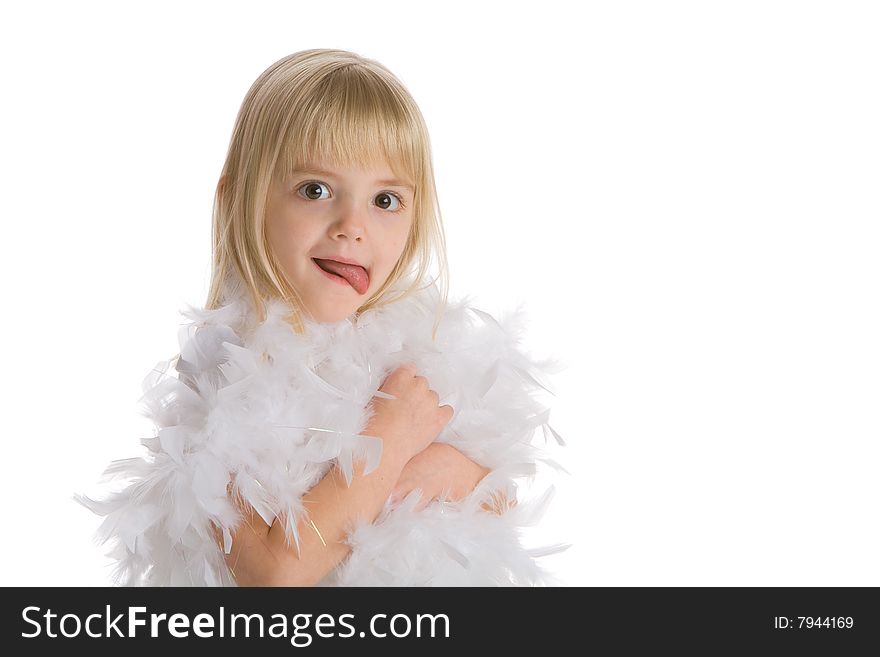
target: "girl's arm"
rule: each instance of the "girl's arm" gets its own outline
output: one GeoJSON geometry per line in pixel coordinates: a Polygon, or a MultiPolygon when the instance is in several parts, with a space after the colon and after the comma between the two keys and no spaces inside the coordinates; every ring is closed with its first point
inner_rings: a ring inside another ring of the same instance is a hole
{"type": "Polygon", "coordinates": [[[363,435],[381,437],[383,445],[379,466],[367,475],[363,473],[366,464],[361,460],[354,460],[352,482],[348,486],[342,473],[336,465],[302,499],[308,518],[298,520],[299,547],[287,544],[285,528],[278,519],[269,527],[254,510],[246,510],[247,522],[240,526],[233,537],[231,552],[224,557],[239,585],[276,586],[311,586],[319,581],[349,554],[351,548],[343,542],[356,518],[371,524],[382,510],[406,463],[432,441],[453,416],[453,408],[447,405],[438,406],[439,395],[429,388],[425,378],[416,374],[415,363],[405,363],[387,377],[379,389],[390,394],[390,399],[375,397],[371,400],[375,411],[363,435]]]}
{"type": "MultiPolygon", "coordinates": [[[[270,528],[249,504],[238,505],[246,519],[233,534],[232,547],[225,559],[239,586],[312,586],[348,555],[350,548],[343,542],[352,521],[357,516],[371,523],[379,514],[389,496],[396,502],[415,488],[422,489],[422,498],[416,508],[421,509],[429,502],[440,497],[455,501],[467,496],[490,470],[478,464],[450,445],[435,442],[404,463],[406,458],[392,448],[383,450],[381,464],[367,476],[363,475],[363,462],[355,461],[351,486],[346,486],[343,473],[336,466],[302,498],[311,521],[303,519],[299,523],[300,554],[286,543],[284,528],[278,519],[270,528]]],[[[517,503],[507,499],[501,490],[493,492],[492,503],[482,502],[483,510],[501,515],[517,503]]],[[[218,533],[218,542],[222,546],[222,539],[218,533]]]]}
{"type": "MultiPolygon", "coordinates": [[[[415,508],[420,511],[432,500],[442,497],[452,501],[458,501],[469,495],[484,477],[489,474],[490,469],[480,465],[449,444],[437,442],[433,442],[407,462],[402,471],[392,494],[392,501],[399,501],[415,488],[421,489],[423,495],[415,508]]],[[[516,500],[507,500],[503,491],[497,490],[492,492],[492,505],[485,501],[480,506],[485,510],[500,515],[516,504],[516,500]]]]}
{"type": "Polygon", "coordinates": [[[299,520],[299,554],[295,545],[287,546],[284,528],[277,518],[270,528],[249,504],[240,505],[246,519],[233,534],[231,552],[224,557],[239,586],[313,586],[349,554],[351,548],[342,542],[356,516],[370,523],[378,516],[398,479],[406,458],[386,443],[379,466],[367,475],[363,475],[364,462],[355,460],[351,485],[347,485],[340,469],[336,465],[302,498],[309,517],[299,520]]]}

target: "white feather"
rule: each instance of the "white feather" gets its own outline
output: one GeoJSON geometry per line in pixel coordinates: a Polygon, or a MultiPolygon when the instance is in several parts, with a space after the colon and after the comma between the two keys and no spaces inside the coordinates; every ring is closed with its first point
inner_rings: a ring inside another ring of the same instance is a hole
{"type": "Polygon", "coordinates": [[[562,468],[531,444],[538,426],[564,444],[548,422],[549,412],[532,394],[550,388],[544,363],[533,361],[517,347],[525,321],[521,308],[501,321],[463,301],[448,304],[434,340],[431,335],[440,296],[433,284],[418,294],[338,323],[306,322],[307,334],[296,335],[282,318],[291,310],[280,300],[267,302],[265,322],[259,323],[246,295],[229,296],[225,305],[213,310],[190,307],[181,313],[191,321],[179,330],[180,357],[158,363],[143,380],[142,412],[159,428],[156,436],[140,440],[149,450],[146,457],[115,460],[104,472],[104,480],[127,481],[127,487],[99,501],[76,493],[73,499],[104,518],[95,538],[110,545],[114,582],[124,585],[236,586],[222,556],[231,550],[232,533],[243,520],[228,492],[251,505],[267,524],[282,517],[290,546],[299,546],[298,521],[307,517],[301,498],[336,463],[350,482],[355,457],[367,459],[367,473],[379,465],[382,440],[362,435],[371,415],[370,398],[394,398],[378,389],[386,375],[405,362],[415,361],[442,401],[454,407],[455,415],[439,436],[491,470],[470,496],[459,502],[433,501],[417,512],[418,493],[386,506],[372,523],[356,522],[345,536],[352,553],[320,582],[319,586],[513,586],[557,583],[536,559],[562,550],[559,545],[527,549],[521,544],[519,528],[537,523],[553,496],[552,488],[530,502],[520,502],[498,516],[480,507],[497,489],[516,499],[517,480],[533,478],[541,461],[562,468]],[[222,534],[222,546],[216,543],[215,524],[222,534]]]}

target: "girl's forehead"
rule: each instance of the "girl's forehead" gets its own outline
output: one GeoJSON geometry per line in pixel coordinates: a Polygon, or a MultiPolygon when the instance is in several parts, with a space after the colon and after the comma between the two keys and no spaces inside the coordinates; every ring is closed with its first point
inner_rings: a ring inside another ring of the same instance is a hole
{"type": "Polygon", "coordinates": [[[342,172],[359,171],[391,170],[389,163],[385,158],[376,158],[371,161],[364,162],[364,161],[351,160],[343,162],[338,162],[328,159],[311,157],[301,160],[297,165],[297,170],[324,171],[338,171],[342,172]]]}
{"type": "Polygon", "coordinates": [[[380,159],[365,165],[360,163],[333,164],[329,162],[315,159],[309,159],[297,165],[293,171],[294,174],[310,173],[333,177],[341,177],[353,174],[363,174],[372,175],[376,183],[413,188],[412,182],[404,175],[397,175],[386,160],[380,159]]]}

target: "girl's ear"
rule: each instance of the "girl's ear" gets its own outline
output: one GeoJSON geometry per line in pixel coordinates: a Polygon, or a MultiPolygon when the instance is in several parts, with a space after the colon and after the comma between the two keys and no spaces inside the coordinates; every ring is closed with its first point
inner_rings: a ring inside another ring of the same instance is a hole
{"type": "Polygon", "coordinates": [[[226,175],[222,175],[218,183],[218,189],[221,193],[223,192],[225,187],[226,175]]]}

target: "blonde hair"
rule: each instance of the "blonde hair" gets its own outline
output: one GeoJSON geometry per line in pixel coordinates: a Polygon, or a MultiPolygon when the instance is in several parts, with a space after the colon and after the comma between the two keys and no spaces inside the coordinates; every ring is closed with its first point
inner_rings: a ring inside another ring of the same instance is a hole
{"type": "Polygon", "coordinates": [[[418,106],[402,83],[382,64],[341,49],[308,49],[288,55],[265,69],[247,92],[236,119],[228,152],[214,196],[212,270],[206,308],[214,309],[224,304],[232,293],[246,291],[261,322],[266,318],[265,300],[280,297],[294,309],[285,319],[298,334],[303,332],[303,300],[285,276],[266,236],[265,211],[271,182],[285,178],[306,162],[321,160],[335,166],[355,162],[367,166],[383,156],[397,177],[407,178],[415,185],[410,230],[399,260],[383,285],[358,309],[358,313],[397,301],[433,284],[435,278],[426,283],[433,256],[437,258],[442,299],[434,325],[434,336],[448,295],[448,269],[441,215],[436,191],[428,131],[418,106]],[[392,297],[392,288],[403,292],[392,297]]]}

